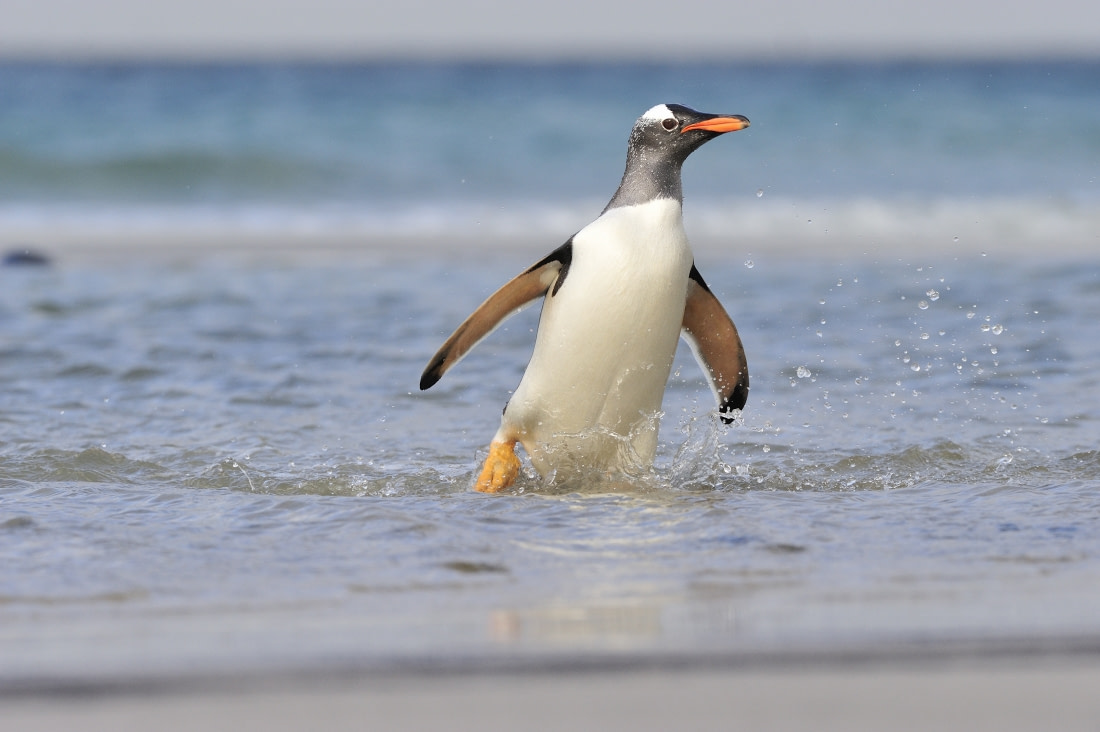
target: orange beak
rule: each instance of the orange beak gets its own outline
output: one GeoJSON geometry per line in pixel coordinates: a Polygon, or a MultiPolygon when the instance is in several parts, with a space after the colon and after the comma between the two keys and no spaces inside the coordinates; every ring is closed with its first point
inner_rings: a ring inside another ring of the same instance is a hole
{"type": "Polygon", "coordinates": [[[682,128],[681,134],[691,130],[699,129],[717,133],[725,133],[740,130],[749,127],[750,123],[748,119],[742,116],[731,116],[729,117],[716,117],[706,120],[688,125],[682,128]]]}

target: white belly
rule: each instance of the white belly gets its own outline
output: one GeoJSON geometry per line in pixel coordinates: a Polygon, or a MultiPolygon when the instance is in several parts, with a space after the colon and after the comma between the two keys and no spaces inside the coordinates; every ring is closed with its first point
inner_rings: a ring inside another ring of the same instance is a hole
{"type": "Polygon", "coordinates": [[[649,466],[655,456],[659,414],[682,323],[692,255],[682,227],[680,203],[663,199],[640,206],[613,209],[573,237],[573,259],[561,291],[545,300],[532,359],[503,416],[501,435],[520,440],[541,474],[621,470],[649,466]]]}

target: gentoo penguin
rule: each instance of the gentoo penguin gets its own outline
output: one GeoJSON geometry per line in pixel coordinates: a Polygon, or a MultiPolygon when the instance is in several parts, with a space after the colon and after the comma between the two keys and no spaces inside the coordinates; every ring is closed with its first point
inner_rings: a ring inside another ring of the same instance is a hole
{"type": "Polygon", "coordinates": [[[654,106],[636,121],[630,133],[625,172],[619,187],[600,216],[551,253],[511,280],[480,305],[444,343],[423,372],[419,388],[429,389],[472,348],[512,314],[535,299],[545,296],[532,357],[518,387],[508,402],[475,488],[483,492],[498,492],[512,485],[521,469],[514,445],[521,442],[536,470],[544,477],[630,474],[649,467],[655,458],[659,414],[678,339],[682,333],[692,348],[716,394],[723,421],[733,421],[727,414],[744,406],[749,388],[747,364],[737,329],[696,268],[683,225],[681,166],[690,153],[716,136],[750,126],[744,116],[704,114],[674,103],[654,106]]]}

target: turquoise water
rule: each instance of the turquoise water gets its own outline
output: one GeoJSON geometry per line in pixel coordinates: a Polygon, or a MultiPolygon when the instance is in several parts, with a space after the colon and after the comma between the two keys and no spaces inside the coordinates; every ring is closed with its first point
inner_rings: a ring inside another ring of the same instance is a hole
{"type": "Polygon", "coordinates": [[[939,224],[956,228],[990,216],[992,202],[1008,200],[1007,233],[1018,233],[1037,217],[1058,218],[1078,237],[1094,232],[1098,194],[1095,161],[1100,154],[1100,64],[1086,61],[1041,63],[582,65],[469,65],[435,64],[193,66],[185,65],[0,65],[0,226],[22,230],[59,224],[111,232],[118,229],[347,232],[362,234],[509,235],[532,229],[555,237],[603,206],[622,173],[626,129],[637,116],[658,101],[677,101],[702,110],[746,114],[754,126],[688,163],[685,190],[701,232],[770,231],[811,210],[847,213],[846,230],[898,237],[907,229],[883,227],[896,207],[959,208],[939,224]],[[886,213],[852,204],[867,198],[887,207],[886,213]]]}
{"type": "Polygon", "coordinates": [[[1096,400],[1100,354],[1100,261],[1094,251],[1095,65],[697,67],[2,67],[0,116],[0,228],[8,248],[30,241],[52,264],[0,267],[0,676],[2,687],[211,674],[559,660],[735,657],[745,654],[1025,641],[1062,647],[1100,634],[1100,412],[1096,400]],[[636,486],[549,488],[528,473],[509,496],[472,495],[474,472],[530,353],[538,309],[514,317],[428,393],[416,389],[420,372],[443,338],[488,292],[554,247],[598,212],[618,180],[629,123],[655,100],[671,94],[685,102],[751,117],[753,128],[708,145],[685,169],[688,233],[703,232],[696,262],[740,326],[754,385],[741,423],[722,428],[700,371],[682,347],[667,392],[657,468],[636,486]],[[64,247],[49,238],[62,225],[107,234],[98,246],[64,247]],[[179,225],[209,237],[201,247],[166,246],[161,236],[179,225]],[[291,228],[302,246],[268,248],[242,234],[278,235],[291,228]],[[473,251],[436,233],[492,231],[473,251]],[[316,247],[309,232],[343,232],[351,245],[316,247]],[[535,229],[516,236],[516,211],[532,213],[535,229]]]}

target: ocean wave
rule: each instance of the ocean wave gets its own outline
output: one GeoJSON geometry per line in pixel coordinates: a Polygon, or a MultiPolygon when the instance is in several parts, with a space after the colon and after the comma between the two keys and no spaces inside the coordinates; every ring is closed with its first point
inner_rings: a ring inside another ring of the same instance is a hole
{"type": "MultiPolygon", "coordinates": [[[[33,204],[0,204],[0,243],[7,246],[28,245],[43,247],[73,241],[123,240],[155,246],[164,240],[215,240],[229,244],[258,239],[337,239],[348,242],[398,238],[497,241],[564,240],[598,214],[603,203],[595,200],[554,200],[547,202],[495,200],[391,203],[351,202],[285,205],[267,203],[151,205],[33,204]]],[[[967,251],[1035,248],[1082,251],[1100,244],[1100,208],[1092,201],[1063,198],[917,198],[895,199],[862,197],[836,200],[798,199],[688,201],[684,223],[696,244],[736,242],[744,250],[762,253],[770,248],[819,251],[868,251],[920,245],[950,251],[967,251]]]]}
{"type": "Polygon", "coordinates": [[[335,161],[305,160],[301,156],[272,154],[262,150],[198,150],[185,148],[132,149],[60,155],[0,147],[0,168],[6,172],[0,183],[0,193],[9,200],[80,201],[109,206],[116,201],[133,201],[139,206],[148,201],[178,200],[187,202],[250,196],[255,198],[333,193],[343,190],[355,180],[357,174],[335,161]]]}

